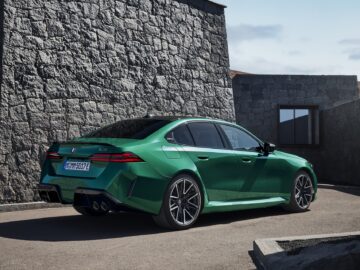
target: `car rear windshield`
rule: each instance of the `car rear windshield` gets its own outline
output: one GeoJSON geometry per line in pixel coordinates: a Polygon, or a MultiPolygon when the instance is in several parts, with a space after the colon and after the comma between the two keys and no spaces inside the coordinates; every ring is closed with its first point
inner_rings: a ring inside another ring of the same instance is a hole
{"type": "Polygon", "coordinates": [[[131,120],[126,120],[120,121],[97,130],[84,136],[86,138],[118,138],[139,139],[143,139],[155,132],[172,121],[167,120],[157,119],[133,119],[131,120]]]}

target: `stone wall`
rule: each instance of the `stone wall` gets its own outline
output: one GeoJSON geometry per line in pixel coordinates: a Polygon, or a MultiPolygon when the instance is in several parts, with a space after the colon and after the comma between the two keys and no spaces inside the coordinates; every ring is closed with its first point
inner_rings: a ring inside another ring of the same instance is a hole
{"type": "Polygon", "coordinates": [[[234,119],[233,102],[230,80],[228,76],[229,66],[224,11],[222,6],[203,0],[192,1],[178,0],[87,0],[78,1],[58,0],[4,0],[4,21],[1,94],[0,137],[0,203],[9,202],[30,201],[38,198],[34,189],[38,180],[41,159],[50,142],[66,140],[112,122],[125,118],[141,117],[147,113],[171,115],[175,114],[208,116],[230,120],[234,119]]]}
{"type": "MultiPolygon", "coordinates": [[[[358,116],[352,115],[346,115],[345,109],[339,111],[342,115],[337,116],[338,121],[330,122],[330,120],[323,121],[325,111],[350,102],[359,99],[359,92],[357,86],[357,76],[311,76],[289,75],[238,75],[233,80],[233,87],[236,119],[237,123],[248,129],[257,135],[260,139],[278,144],[278,111],[279,105],[315,105],[319,106],[320,114],[320,145],[317,147],[296,147],[286,148],[279,146],[281,150],[300,155],[312,162],[321,181],[336,182],[340,179],[341,172],[331,174],[327,173],[327,167],[333,165],[327,161],[327,155],[332,153],[332,144],[327,142],[333,139],[327,138],[330,130],[337,130],[338,134],[351,133],[352,129],[351,125],[346,126],[339,124],[341,119],[349,117],[348,121],[360,121],[358,116]]],[[[353,151],[349,145],[358,146],[360,141],[352,140],[341,153],[353,151]]],[[[350,179],[346,180],[342,178],[341,182],[346,183],[354,181],[350,179]]],[[[349,166],[348,170],[353,170],[349,166]]]]}

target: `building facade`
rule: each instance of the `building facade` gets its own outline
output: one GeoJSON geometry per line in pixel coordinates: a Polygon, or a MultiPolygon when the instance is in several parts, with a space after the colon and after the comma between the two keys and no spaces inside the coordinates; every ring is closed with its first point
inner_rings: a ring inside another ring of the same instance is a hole
{"type": "Polygon", "coordinates": [[[0,166],[0,203],[38,200],[35,188],[39,178],[41,159],[48,146],[54,141],[63,141],[124,118],[141,117],[148,113],[166,115],[198,115],[233,120],[234,114],[231,81],[228,76],[229,66],[224,10],[223,6],[204,0],[189,1],[185,0],[92,0],[75,1],[54,0],[2,0],[0,6],[1,63],[0,166]]]}
{"type": "Polygon", "coordinates": [[[353,184],[360,185],[360,135],[360,93],[356,76],[309,76],[287,75],[252,75],[240,74],[233,77],[233,87],[236,118],[237,123],[250,130],[263,140],[275,143],[279,149],[302,156],[314,164],[319,180],[332,183],[353,184]]]}

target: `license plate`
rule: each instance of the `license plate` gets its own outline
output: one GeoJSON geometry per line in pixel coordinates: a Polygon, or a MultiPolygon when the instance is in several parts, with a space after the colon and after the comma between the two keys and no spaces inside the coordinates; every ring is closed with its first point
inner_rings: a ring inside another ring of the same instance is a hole
{"type": "Polygon", "coordinates": [[[78,171],[89,171],[90,169],[90,162],[86,162],[72,161],[66,161],[65,166],[64,164],[64,168],[65,170],[78,171]]]}

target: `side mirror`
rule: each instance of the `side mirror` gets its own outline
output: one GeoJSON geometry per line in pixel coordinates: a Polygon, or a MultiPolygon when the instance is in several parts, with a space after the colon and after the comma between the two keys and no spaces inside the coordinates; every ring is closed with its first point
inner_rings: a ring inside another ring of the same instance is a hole
{"type": "Polygon", "coordinates": [[[264,150],[265,154],[268,154],[274,152],[276,149],[276,145],[271,143],[265,142],[263,146],[263,152],[264,150]]]}

